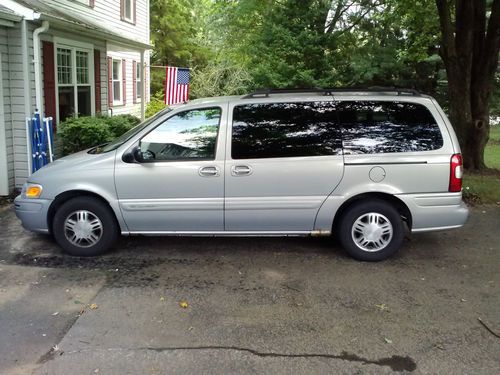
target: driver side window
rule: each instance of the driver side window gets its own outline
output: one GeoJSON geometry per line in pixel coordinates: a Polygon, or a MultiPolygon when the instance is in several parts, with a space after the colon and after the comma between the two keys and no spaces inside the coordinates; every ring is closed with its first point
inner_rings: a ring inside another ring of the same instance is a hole
{"type": "Polygon", "coordinates": [[[140,143],[140,148],[145,161],[168,161],[191,160],[211,160],[215,159],[217,137],[220,123],[221,111],[219,107],[198,109],[182,112],[168,119],[145,136],[140,143]]]}

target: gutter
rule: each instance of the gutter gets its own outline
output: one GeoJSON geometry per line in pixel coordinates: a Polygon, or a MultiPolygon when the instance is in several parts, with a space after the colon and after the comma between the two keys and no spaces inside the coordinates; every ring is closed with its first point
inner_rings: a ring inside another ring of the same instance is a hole
{"type": "Polygon", "coordinates": [[[150,44],[146,43],[116,34],[109,31],[104,28],[80,23],[46,14],[41,14],[40,18],[51,22],[53,28],[67,30],[68,26],[71,27],[71,32],[74,34],[95,38],[101,40],[113,41],[113,43],[129,49],[140,49],[149,50],[153,48],[150,44]]]}
{"type": "Polygon", "coordinates": [[[49,28],[49,22],[45,20],[42,22],[42,26],[34,30],[33,35],[33,42],[34,58],[33,60],[35,76],[35,84],[36,110],[40,111],[41,116],[43,119],[44,115],[42,109],[42,87],[41,66],[40,57],[41,53],[40,48],[40,39],[39,34],[46,32],[49,28]]]}

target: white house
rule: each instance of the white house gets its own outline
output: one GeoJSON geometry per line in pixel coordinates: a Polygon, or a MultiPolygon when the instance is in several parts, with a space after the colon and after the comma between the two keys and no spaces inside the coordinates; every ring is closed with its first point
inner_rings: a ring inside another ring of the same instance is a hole
{"type": "Polygon", "coordinates": [[[70,116],[131,113],[144,118],[145,103],[149,100],[149,0],[1,0],[0,5],[0,195],[7,195],[24,183],[30,172],[30,160],[26,134],[26,118],[31,117],[35,109],[55,119],[55,129],[57,134],[57,124],[70,116]]]}

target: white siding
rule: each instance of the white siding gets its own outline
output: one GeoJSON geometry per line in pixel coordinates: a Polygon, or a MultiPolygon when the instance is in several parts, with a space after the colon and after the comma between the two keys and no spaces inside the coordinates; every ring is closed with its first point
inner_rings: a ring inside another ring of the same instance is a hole
{"type": "Polygon", "coordinates": [[[78,2],[70,0],[44,0],[45,3],[54,7],[69,10],[73,14],[80,15],[83,21],[88,20],[124,37],[142,42],[147,44],[150,42],[149,37],[149,0],[136,0],[136,20],[135,25],[121,20],[121,14],[120,10],[121,0],[95,0],[95,4],[94,9],[90,7],[78,2]]]}
{"type": "Polygon", "coordinates": [[[8,100],[4,102],[5,106],[9,105],[10,120],[12,133],[7,135],[7,139],[12,145],[10,149],[8,145],[8,157],[12,164],[12,170],[13,182],[14,187],[20,188],[26,180],[28,176],[27,142],[26,137],[26,127],[25,122],[26,114],[24,84],[25,79],[28,79],[30,88],[28,95],[29,95],[31,106],[28,110],[31,114],[34,110],[35,97],[34,80],[33,51],[32,33],[33,35],[34,25],[30,23],[27,23],[29,76],[24,78],[23,69],[23,62],[21,36],[21,23],[17,23],[14,27],[7,30],[8,72],[7,86],[4,85],[4,92],[6,87],[10,90],[8,100]]]}
{"type": "MultiPolygon", "coordinates": [[[[0,173],[1,176],[6,176],[8,192],[12,191],[14,187],[14,172],[12,132],[12,120],[11,115],[9,74],[8,53],[8,35],[7,28],[3,27],[0,27],[0,54],[1,58],[0,65],[2,81],[0,86],[2,87],[1,97],[0,103],[3,103],[3,108],[0,109],[0,136],[5,138],[0,144],[2,148],[5,147],[5,150],[0,150],[5,156],[7,160],[0,165],[0,168],[6,169],[0,173]]],[[[5,181],[0,182],[3,185],[5,181]]]]}
{"type": "MultiPolygon", "coordinates": [[[[107,55],[110,57],[126,61],[126,105],[114,105],[112,108],[112,114],[115,115],[128,113],[140,117],[141,103],[139,99],[134,105],[133,100],[133,61],[136,61],[139,66],[140,62],[140,53],[138,52],[123,51],[120,47],[108,44],[108,50],[107,55]]],[[[145,52],[145,61],[147,68],[145,69],[146,85],[145,92],[146,104],[149,100],[149,53],[145,52]]],[[[106,83],[107,81],[107,74],[106,76],[106,83]]]]}

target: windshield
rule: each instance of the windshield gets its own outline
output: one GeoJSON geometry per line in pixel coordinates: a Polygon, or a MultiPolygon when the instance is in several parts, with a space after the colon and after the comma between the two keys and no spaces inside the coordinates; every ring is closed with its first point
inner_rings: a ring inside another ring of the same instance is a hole
{"type": "Polygon", "coordinates": [[[115,150],[134,136],[158,118],[166,113],[170,112],[173,109],[169,108],[165,108],[153,116],[129,130],[120,136],[116,138],[110,142],[106,144],[100,145],[90,150],[89,149],[89,153],[98,154],[107,152],[115,150]]]}

